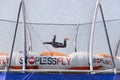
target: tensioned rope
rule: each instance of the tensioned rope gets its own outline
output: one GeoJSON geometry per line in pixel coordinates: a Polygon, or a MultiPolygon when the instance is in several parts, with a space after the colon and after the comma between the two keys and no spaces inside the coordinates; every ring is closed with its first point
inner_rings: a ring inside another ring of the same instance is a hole
{"type": "MultiPolygon", "coordinates": [[[[65,24],[53,23],[26,23],[26,24],[39,25],[78,25],[78,24],[65,24]]],[[[4,22],[17,23],[16,21],[4,19],[0,19],[0,21],[4,22]]],[[[106,22],[119,21],[120,21],[120,19],[113,19],[109,20],[106,20],[106,22]]],[[[86,23],[83,23],[79,24],[80,25],[87,25],[92,23],[90,22],[86,23]]],[[[102,23],[104,21],[98,21],[95,23],[102,23]]],[[[21,23],[23,22],[18,22],[21,23]]]]}

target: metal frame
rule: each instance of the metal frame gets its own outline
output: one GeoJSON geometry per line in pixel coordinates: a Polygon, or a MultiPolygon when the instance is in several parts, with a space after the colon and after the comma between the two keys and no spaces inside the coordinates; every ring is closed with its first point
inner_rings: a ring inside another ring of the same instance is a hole
{"type": "Polygon", "coordinates": [[[93,71],[93,65],[92,60],[93,54],[92,56],[93,52],[93,45],[94,33],[96,21],[98,9],[99,8],[100,0],[97,0],[96,3],[96,4],[93,16],[91,30],[90,34],[89,47],[89,52],[88,50],[89,54],[89,59],[90,71],[93,71]]]}
{"type": "MultiPolygon", "coordinates": [[[[102,73],[113,73],[114,72],[113,69],[103,70],[91,70],[93,71],[89,70],[74,70],[60,69],[24,69],[26,70],[18,69],[10,69],[9,72],[17,72],[22,73],[23,72],[27,72],[32,73],[30,72],[35,73],[61,73],[59,74],[64,73],[69,73],[70,75],[70,73],[74,74],[78,73],[76,74],[83,73],[95,73],[93,74],[102,73]]],[[[0,72],[7,72],[7,70],[0,70],[0,72]]],[[[117,71],[117,72],[119,75],[120,71],[117,71]]]]}
{"type": "Polygon", "coordinates": [[[24,47],[23,60],[23,65],[22,69],[25,70],[26,68],[26,62],[25,64],[26,60],[25,57],[26,59],[27,49],[26,36],[26,17],[25,13],[26,15],[25,6],[24,0],[21,0],[22,4],[22,9],[23,17],[23,21],[24,33],[24,47]]]}

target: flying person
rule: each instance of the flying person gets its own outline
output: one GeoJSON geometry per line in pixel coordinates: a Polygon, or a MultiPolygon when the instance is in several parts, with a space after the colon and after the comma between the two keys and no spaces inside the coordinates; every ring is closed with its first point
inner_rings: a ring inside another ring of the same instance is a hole
{"type": "Polygon", "coordinates": [[[67,46],[67,42],[68,38],[64,38],[64,42],[63,43],[57,42],[56,41],[56,35],[54,35],[54,37],[52,41],[53,42],[43,42],[43,44],[49,44],[53,46],[55,48],[65,48],[67,46]]]}

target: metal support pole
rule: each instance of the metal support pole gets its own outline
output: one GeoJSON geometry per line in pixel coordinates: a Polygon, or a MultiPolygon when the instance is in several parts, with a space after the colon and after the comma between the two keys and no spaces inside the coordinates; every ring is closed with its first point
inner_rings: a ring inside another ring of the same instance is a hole
{"type": "Polygon", "coordinates": [[[80,25],[78,23],[75,34],[75,38],[74,49],[76,53],[77,51],[77,39],[79,27],[80,25]]]}
{"type": "Polygon", "coordinates": [[[24,0],[22,0],[22,7],[23,17],[23,21],[24,33],[24,47],[23,60],[23,68],[22,66],[23,72],[26,68],[26,58],[27,50],[26,37],[26,20],[25,9],[25,5],[24,0]]]}
{"type": "Polygon", "coordinates": [[[92,23],[90,35],[89,48],[89,59],[90,71],[93,71],[93,65],[92,60],[93,54],[92,56],[93,52],[93,43],[94,33],[96,20],[98,9],[100,2],[100,0],[97,0],[96,3],[95,10],[94,11],[92,23]]]}
{"type": "Polygon", "coordinates": [[[113,64],[113,68],[115,75],[116,73],[116,68],[113,55],[110,42],[108,33],[107,28],[105,21],[105,20],[102,8],[101,4],[99,4],[100,10],[102,17],[103,22],[106,35],[108,44],[109,49],[111,56],[113,64]]]}
{"type": "Polygon", "coordinates": [[[120,43],[120,39],[119,37],[119,41],[118,41],[115,53],[115,57],[117,57],[119,51],[120,43]]]}
{"type": "Polygon", "coordinates": [[[7,69],[8,71],[11,64],[12,56],[14,48],[15,41],[17,32],[19,20],[21,10],[22,2],[20,2],[19,9],[17,17],[17,20],[15,30],[13,41],[11,51],[9,58],[10,56],[10,59],[8,63],[7,69]]]}
{"type": "Polygon", "coordinates": [[[27,34],[28,38],[29,42],[28,40],[29,43],[28,48],[28,51],[32,52],[33,51],[32,44],[32,40],[30,31],[29,27],[27,27],[27,31],[28,35],[27,34]]]}

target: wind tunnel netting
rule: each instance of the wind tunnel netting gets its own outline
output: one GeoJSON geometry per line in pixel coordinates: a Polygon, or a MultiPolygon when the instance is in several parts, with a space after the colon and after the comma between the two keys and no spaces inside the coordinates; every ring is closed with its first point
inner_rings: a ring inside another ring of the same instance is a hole
{"type": "MultiPolygon", "coordinates": [[[[33,51],[39,53],[45,51],[57,51],[69,54],[75,51],[75,38],[77,29],[78,27],[77,40],[76,44],[77,52],[87,52],[88,50],[89,40],[91,24],[96,0],[73,0],[68,0],[70,1],[64,0],[65,1],[61,0],[58,4],[58,1],[41,0],[42,1],[36,0],[37,1],[31,0],[26,0],[25,2],[26,4],[26,8],[27,26],[29,28],[31,35],[32,41],[33,51]],[[67,42],[67,47],[65,48],[55,48],[50,45],[43,45],[43,42],[48,41],[46,42],[51,42],[53,38],[54,35],[56,35],[56,41],[59,42],[63,43],[64,37],[69,38],[69,40],[67,42]]],[[[14,32],[16,22],[2,21],[0,21],[0,45],[0,50],[9,53],[11,49],[14,32]]],[[[109,53],[109,51],[103,24],[102,19],[98,20],[96,24],[94,41],[93,52],[94,53],[109,53]]],[[[109,19],[107,19],[106,23],[107,25],[109,36],[113,52],[116,48],[117,41],[119,40],[120,30],[119,32],[120,28],[118,26],[120,22],[119,20],[115,21],[109,21],[109,19]]],[[[23,37],[23,25],[20,23],[19,24],[19,25],[16,39],[14,52],[15,51],[23,51],[24,40],[23,37]]],[[[20,22],[23,21],[20,18],[20,22]]],[[[99,11],[98,15],[100,13],[99,11]]],[[[100,17],[98,16],[97,16],[98,18],[100,17]]]]}

